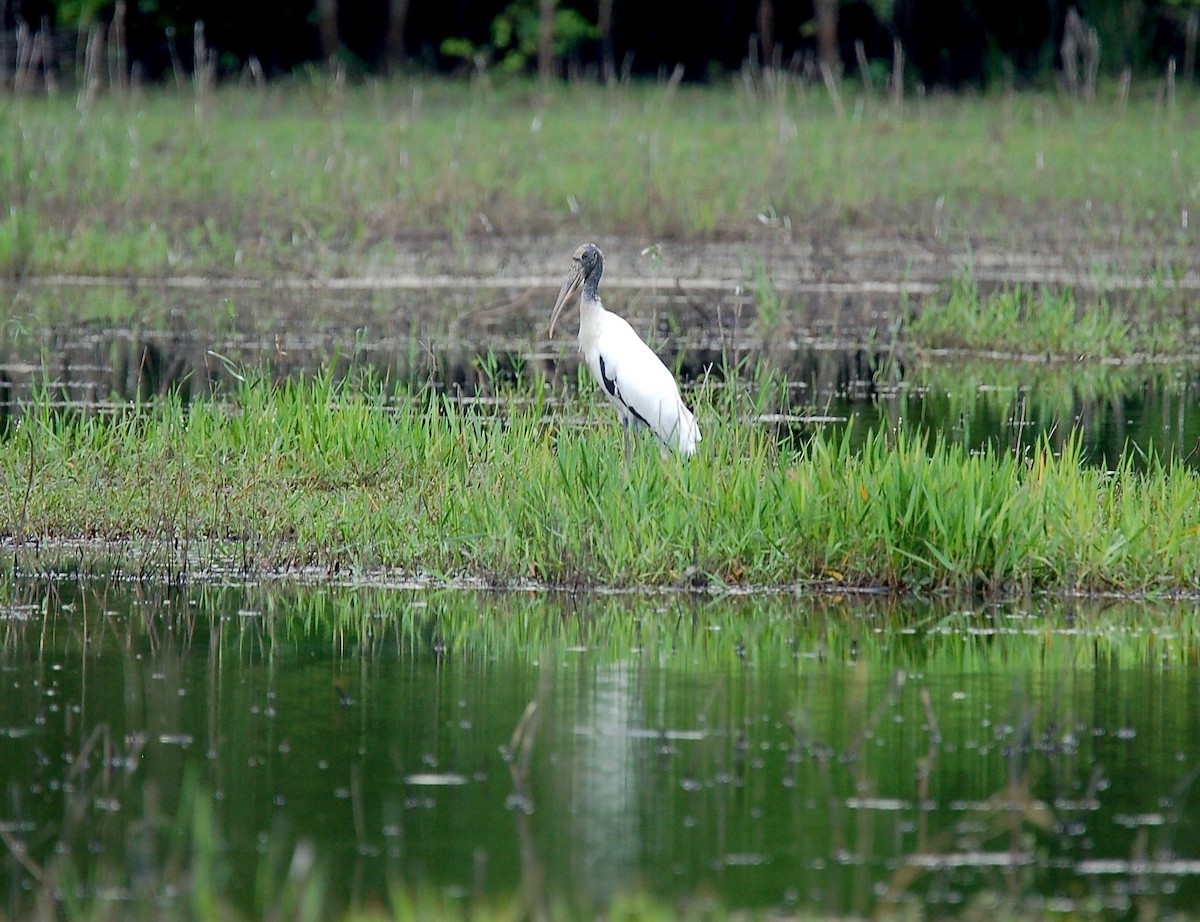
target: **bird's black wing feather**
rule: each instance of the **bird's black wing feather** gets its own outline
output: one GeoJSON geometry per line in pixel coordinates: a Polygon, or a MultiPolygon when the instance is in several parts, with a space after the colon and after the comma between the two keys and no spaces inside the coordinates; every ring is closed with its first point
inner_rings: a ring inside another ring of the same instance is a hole
{"type": "Polygon", "coordinates": [[[649,423],[643,415],[626,401],[619,392],[615,375],[610,378],[604,357],[601,353],[599,360],[602,385],[608,394],[620,403],[631,417],[644,426],[649,427],[649,423]]]}

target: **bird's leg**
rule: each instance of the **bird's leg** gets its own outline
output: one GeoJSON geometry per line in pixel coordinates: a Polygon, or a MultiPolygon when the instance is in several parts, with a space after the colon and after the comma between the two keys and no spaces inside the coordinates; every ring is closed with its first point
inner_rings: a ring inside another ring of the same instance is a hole
{"type": "Polygon", "coordinates": [[[622,415],[621,423],[623,435],[624,457],[626,464],[629,464],[631,445],[630,426],[628,417],[622,415]]]}

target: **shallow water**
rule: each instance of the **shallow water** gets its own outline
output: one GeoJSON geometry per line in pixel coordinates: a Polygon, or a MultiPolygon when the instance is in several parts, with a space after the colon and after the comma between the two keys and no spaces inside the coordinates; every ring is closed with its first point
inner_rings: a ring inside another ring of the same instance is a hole
{"type": "MultiPolygon", "coordinates": [[[[555,393],[569,393],[577,380],[578,360],[571,335],[551,341],[545,337],[547,291],[523,288],[240,287],[234,283],[161,286],[131,283],[128,287],[38,284],[0,286],[9,314],[0,329],[0,437],[20,414],[21,403],[43,388],[64,405],[102,410],[172,392],[193,400],[236,385],[237,370],[256,369],[280,380],[323,370],[376,378],[403,395],[433,388],[473,402],[538,376],[549,380],[555,393]]],[[[855,427],[865,434],[883,422],[934,432],[971,446],[1018,450],[1045,436],[1056,443],[1076,433],[1086,462],[1112,467],[1127,457],[1136,465],[1156,456],[1200,467],[1200,368],[1192,364],[1121,366],[985,359],[913,353],[876,332],[892,327],[900,310],[896,292],[796,299],[786,335],[763,336],[755,327],[752,297],[741,290],[686,292],[663,289],[613,292],[614,306],[628,314],[689,386],[721,377],[726,366],[767,367],[788,383],[786,393],[747,419],[801,439],[816,428],[855,427]]]]}
{"type": "Polygon", "coordinates": [[[1194,906],[1200,897],[1200,802],[1192,788],[1200,768],[1200,632],[1196,606],[1041,602],[976,608],[874,597],[695,598],[483,593],[357,587],[201,586],[172,590],[102,581],[20,580],[0,594],[0,774],[6,781],[0,816],[0,911],[20,916],[44,884],[130,908],[192,906],[188,887],[200,865],[234,906],[260,914],[308,872],[326,882],[326,909],[381,904],[406,884],[454,901],[480,896],[597,904],[639,888],[668,902],[712,896],[729,905],[865,913],[892,901],[954,908],[987,898],[1020,908],[1139,909],[1194,906]]]}

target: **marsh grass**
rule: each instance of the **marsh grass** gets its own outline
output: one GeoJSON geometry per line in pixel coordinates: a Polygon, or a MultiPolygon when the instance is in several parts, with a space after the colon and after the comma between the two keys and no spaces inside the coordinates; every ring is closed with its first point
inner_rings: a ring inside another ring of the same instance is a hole
{"type": "Polygon", "coordinates": [[[213,86],[193,113],[169,87],[97,98],[82,112],[65,96],[14,99],[0,109],[0,127],[18,142],[0,149],[0,174],[14,180],[0,196],[0,269],[11,276],[44,273],[262,275],[279,272],[340,274],[391,265],[396,241],[413,236],[444,239],[466,265],[479,234],[543,233],[548,229],[651,239],[812,232],[816,241],[841,228],[932,233],[938,240],[1024,242],[1031,226],[1075,252],[1102,243],[1157,242],[1169,264],[1196,239],[1183,214],[1196,209],[1197,167],[1179,152],[1195,148],[1196,127],[1181,109],[1170,112],[1149,99],[1076,106],[1036,93],[1002,97],[934,97],[899,112],[881,98],[864,97],[852,118],[838,116],[821,93],[803,90],[766,98],[739,85],[666,90],[653,84],[544,87],[522,82],[401,79],[352,86],[316,75],[261,87],[213,86]]]}
{"type": "Polygon", "coordinates": [[[976,453],[942,438],[881,427],[864,433],[823,429],[778,440],[770,429],[739,422],[762,396],[748,387],[702,387],[693,395],[706,439],[690,464],[661,456],[646,439],[626,462],[608,409],[591,399],[546,406],[552,395],[543,382],[482,409],[435,394],[394,404],[378,385],[338,385],[327,375],[311,380],[239,385],[227,403],[164,401],[100,416],[54,409],[49,400],[28,409],[0,446],[0,520],[15,543],[93,539],[120,544],[146,575],[170,576],[233,566],[248,571],[303,568],[475,577],[505,585],[524,580],[557,585],[664,586],[763,586],[813,582],[925,588],[1190,590],[1200,585],[1200,486],[1194,471],[1148,458],[1140,471],[1129,460],[1108,471],[1082,466],[1078,438],[1038,442],[1015,454],[991,449],[976,453]]]}
{"type": "Polygon", "coordinates": [[[1156,287],[1141,297],[1138,306],[1115,308],[1105,296],[1080,299],[1069,289],[1016,286],[984,294],[969,275],[955,282],[945,297],[930,299],[904,326],[904,339],[920,348],[992,351],[1048,360],[1136,360],[1164,354],[1178,355],[1183,344],[1194,340],[1195,331],[1189,328],[1186,315],[1163,310],[1160,303],[1168,290],[1156,287]]]}

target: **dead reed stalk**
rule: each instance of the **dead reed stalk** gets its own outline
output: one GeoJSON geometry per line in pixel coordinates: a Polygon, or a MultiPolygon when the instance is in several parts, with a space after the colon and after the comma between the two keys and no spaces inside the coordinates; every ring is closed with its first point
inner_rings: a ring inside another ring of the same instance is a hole
{"type": "Polygon", "coordinates": [[[840,120],[845,117],[845,110],[840,95],[837,76],[826,61],[823,59],[818,62],[825,86],[836,114],[840,120]]]}
{"type": "Polygon", "coordinates": [[[80,84],[77,96],[76,108],[82,113],[88,112],[99,90],[100,80],[98,74],[100,58],[104,50],[104,32],[101,27],[93,25],[88,32],[84,48],[80,84]]]}
{"type": "Polygon", "coordinates": [[[125,25],[126,7],[124,0],[119,0],[115,5],[112,23],[110,29],[110,86],[119,92],[123,92],[128,89],[127,53],[125,25]]]}
{"type": "Polygon", "coordinates": [[[893,105],[895,109],[900,110],[903,105],[903,98],[904,92],[903,88],[904,54],[903,47],[899,39],[894,39],[893,44],[893,62],[891,81],[891,86],[893,105]]]}
{"type": "Polygon", "coordinates": [[[863,43],[860,39],[855,39],[855,50],[857,63],[860,73],[861,78],[868,94],[873,93],[873,81],[863,43]]]}
{"type": "Polygon", "coordinates": [[[203,118],[209,96],[215,79],[216,63],[216,52],[207,46],[203,21],[197,20],[194,31],[193,53],[193,79],[195,94],[195,115],[198,120],[203,118]]]}

